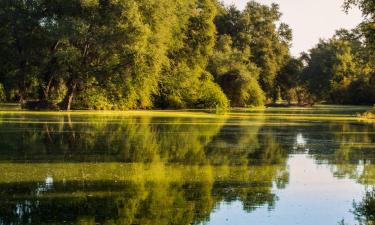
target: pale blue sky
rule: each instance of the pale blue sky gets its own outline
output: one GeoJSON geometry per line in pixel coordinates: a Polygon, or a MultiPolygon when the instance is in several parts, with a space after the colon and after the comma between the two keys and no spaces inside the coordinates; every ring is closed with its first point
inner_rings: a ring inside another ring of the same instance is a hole
{"type": "MultiPolygon", "coordinates": [[[[350,29],[355,27],[362,19],[360,11],[356,9],[351,10],[347,15],[342,9],[343,0],[257,0],[257,2],[267,4],[276,3],[280,5],[280,10],[283,14],[282,21],[288,23],[293,30],[294,38],[292,50],[293,55],[298,56],[300,52],[307,51],[315,45],[317,44],[320,38],[326,39],[331,37],[338,28],[345,28],[350,29]]],[[[223,0],[224,3],[229,4],[235,4],[238,8],[243,9],[248,0],[223,0]]]]}

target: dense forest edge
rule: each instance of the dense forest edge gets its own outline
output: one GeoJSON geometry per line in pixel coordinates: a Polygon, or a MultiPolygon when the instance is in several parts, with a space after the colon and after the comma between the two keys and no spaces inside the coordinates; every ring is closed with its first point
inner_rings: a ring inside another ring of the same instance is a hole
{"type": "MultiPolygon", "coordinates": [[[[288,105],[308,106],[323,102],[334,104],[358,104],[371,105],[375,103],[375,2],[371,0],[346,0],[343,9],[347,11],[352,7],[359,7],[363,13],[363,22],[352,30],[339,29],[331,39],[321,41],[307,53],[303,53],[298,57],[293,57],[290,52],[292,41],[292,29],[280,21],[281,15],[278,4],[264,5],[251,0],[242,11],[214,0],[66,0],[62,1],[36,0],[2,0],[0,6],[0,102],[20,102],[24,108],[58,110],[85,109],[111,110],[152,109],[181,109],[188,108],[225,110],[230,107],[250,107],[272,105],[282,100],[288,105]]],[[[366,117],[375,115],[369,111],[366,117]]]]}

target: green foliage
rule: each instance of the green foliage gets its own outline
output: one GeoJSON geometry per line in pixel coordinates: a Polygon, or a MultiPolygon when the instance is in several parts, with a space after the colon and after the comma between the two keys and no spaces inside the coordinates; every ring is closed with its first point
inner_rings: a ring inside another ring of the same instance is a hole
{"type": "Polygon", "coordinates": [[[361,37],[361,31],[357,29],[350,31],[340,29],[333,38],[327,41],[321,41],[316,47],[311,50],[306,62],[307,65],[303,72],[303,79],[306,83],[310,92],[316,101],[326,101],[331,103],[344,104],[375,104],[375,95],[373,77],[375,70],[372,64],[370,52],[368,47],[361,37]]]}
{"type": "Polygon", "coordinates": [[[216,21],[219,35],[229,35],[233,41],[233,46],[245,53],[242,57],[246,57],[248,62],[255,64],[260,69],[260,74],[257,78],[263,90],[270,100],[272,97],[274,84],[276,75],[285,62],[289,54],[289,47],[291,39],[291,31],[287,25],[282,23],[278,27],[277,24],[281,16],[278,5],[274,4],[270,6],[263,5],[254,1],[250,1],[242,12],[237,10],[233,7],[226,8],[222,9],[216,21]]]}
{"type": "Polygon", "coordinates": [[[180,108],[229,108],[227,97],[231,100],[233,106],[242,106],[263,105],[265,101],[264,93],[270,93],[276,74],[288,53],[291,31],[286,24],[277,25],[280,15],[277,5],[266,6],[251,1],[243,12],[221,6],[214,0],[143,0],[139,1],[111,0],[107,1],[87,0],[50,1],[46,0],[7,0],[0,3],[0,40],[2,44],[0,54],[8,57],[0,57],[0,79],[12,100],[41,102],[60,106],[61,109],[119,109],[180,108]],[[228,85],[224,80],[232,80],[228,85]]]}
{"type": "Polygon", "coordinates": [[[358,6],[362,11],[363,13],[364,18],[363,22],[359,25],[357,29],[360,37],[364,39],[364,43],[366,47],[368,56],[368,61],[370,64],[374,72],[375,64],[375,1],[371,0],[346,0],[344,6],[344,7],[347,11],[354,5],[358,6]]]}
{"type": "Polygon", "coordinates": [[[86,0],[51,1],[46,0],[6,0],[0,2],[0,82],[5,96],[11,101],[30,102],[41,107],[45,105],[63,109],[112,109],[117,110],[163,108],[216,108],[260,106],[282,98],[290,103],[311,104],[313,100],[344,104],[364,104],[375,103],[374,4],[372,0],[346,0],[345,9],[358,4],[365,17],[363,23],[351,32],[341,28],[331,40],[320,42],[309,54],[299,59],[293,59],[289,52],[292,36],[292,32],[288,25],[280,22],[281,13],[277,4],[268,6],[250,0],[242,12],[233,6],[226,7],[213,0],[110,0],[106,1],[86,0]]]}
{"type": "Polygon", "coordinates": [[[327,41],[321,41],[316,47],[311,50],[309,59],[308,60],[308,65],[305,69],[304,74],[304,78],[307,82],[310,91],[316,100],[321,101],[323,100],[335,103],[343,103],[345,93],[348,86],[353,79],[355,79],[356,73],[356,67],[349,43],[345,41],[339,40],[334,38],[334,39],[327,41]]]}
{"type": "Polygon", "coordinates": [[[229,104],[228,100],[226,96],[222,91],[219,85],[210,80],[203,82],[202,87],[201,85],[199,97],[197,103],[197,108],[208,109],[226,110],[229,106],[229,104]]]}
{"type": "Polygon", "coordinates": [[[346,0],[344,6],[347,10],[348,9],[352,6],[350,5],[358,5],[363,12],[364,15],[367,16],[374,18],[375,14],[375,2],[371,0],[346,0]]]}
{"type": "Polygon", "coordinates": [[[276,80],[276,90],[280,90],[281,98],[285,100],[290,104],[296,103],[299,105],[311,104],[311,97],[309,92],[306,86],[306,82],[303,78],[303,71],[304,67],[302,58],[297,59],[293,58],[290,58],[278,74],[276,80]]]}
{"type": "Polygon", "coordinates": [[[5,90],[3,84],[0,83],[0,102],[2,102],[6,101],[6,95],[5,90]]]}
{"type": "Polygon", "coordinates": [[[202,107],[215,108],[218,106],[225,109],[228,105],[226,98],[223,93],[211,80],[211,75],[205,70],[215,42],[215,27],[213,20],[216,14],[216,7],[213,1],[209,0],[197,0],[190,4],[187,12],[183,13],[180,17],[181,23],[185,25],[180,28],[184,35],[178,36],[176,42],[182,45],[173,47],[168,53],[169,57],[169,62],[164,68],[162,77],[160,81],[160,92],[158,98],[158,106],[170,108],[202,107]]]}
{"type": "Polygon", "coordinates": [[[265,99],[264,94],[257,81],[259,74],[259,70],[256,65],[248,61],[246,57],[249,53],[240,51],[234,47],[230,36],[226,35],[219,36],[215,50],[215,52],[211,58],[208,67],[212,74],[214,74],[215,78],[223,90],[230,100],[231,106],[236,107],[259,106],[264,104],[265,99]]]}
{"type": "Polygon", "coordinates": [[[114,107],[108,99],[105,91],[104,93],[103,90],[97,88],[97,87],[94,86],[90,88],[85,88],[85,92],[79,92],[75,98],[75,100],[73,104],[73,108],[76,109],[85,109],[104,110],[109,110],[114,109],[114,107]]]}

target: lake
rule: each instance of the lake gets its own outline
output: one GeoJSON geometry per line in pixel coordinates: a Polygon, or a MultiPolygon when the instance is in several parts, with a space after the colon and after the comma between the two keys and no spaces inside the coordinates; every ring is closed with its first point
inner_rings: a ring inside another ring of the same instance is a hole
{"type": "Polygon", "coordinates": [[[76,112],[67,113],[57,112],[25,112],[14,109],[0,112],[0,224],[137,224],[162,225],[177,224],[234,225],[254,224],[261,225],[284,225],[301,224],[305,225],[370,224],[375,221],[375,195],[373,189],[375,182],[375,123],[358,119],[354,114],[366,111],[368,107],[317,106],[311,109],[299,108],[277,108],[246,110],[238,110],[222,115],[193,111],[76,112]]]}

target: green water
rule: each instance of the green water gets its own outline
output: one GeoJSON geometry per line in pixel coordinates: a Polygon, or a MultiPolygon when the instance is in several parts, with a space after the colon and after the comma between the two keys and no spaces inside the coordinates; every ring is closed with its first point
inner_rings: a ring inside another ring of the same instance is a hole
{"type": "Polygon", "coordinates": [[[354,114],[366,111],[367,107],[347,107],[319,106],[312,109],[294,108],[289,109],[277,108],[270,109],[238,110],[222,116],[203,112],[82,112],[62,113],[24,112],[14,109],[0,112],[0,224],[161,224],[197,224],[230,225],[254,224],[281,225],[302,224],[306,225],[345,224],[371,224],[375,217],[375,199],[371,198],[371,191],[375,183],[375,123],[358,119],[354,114]],[[369,207],[360,207],[369,202],[369,207]]]}

